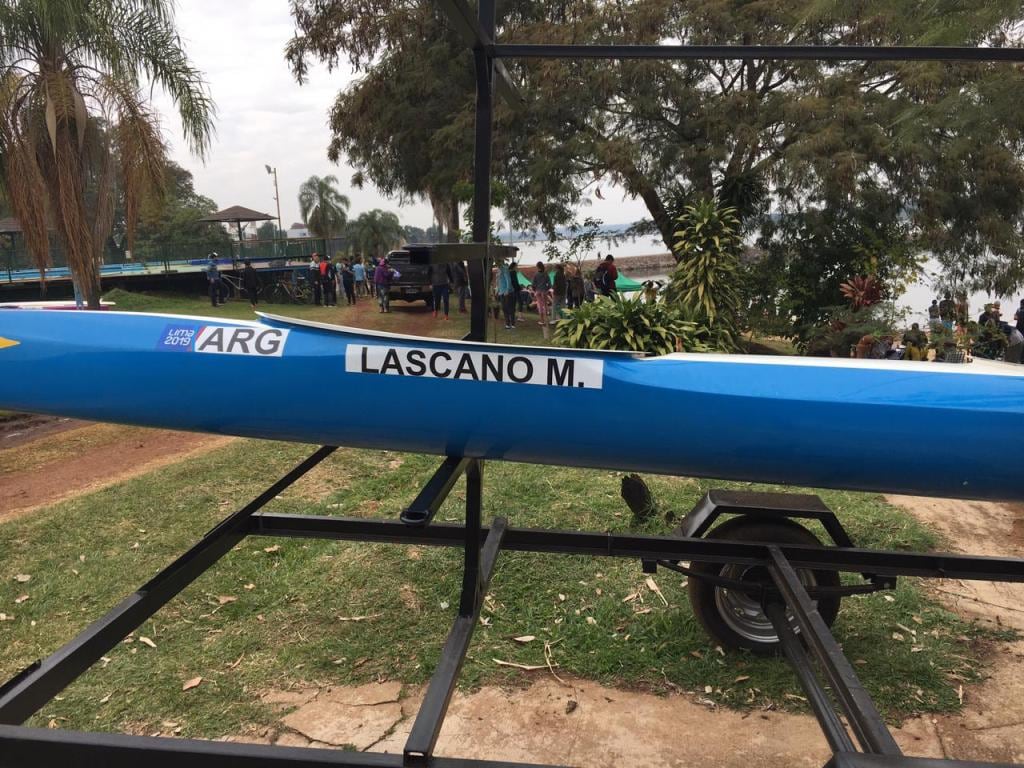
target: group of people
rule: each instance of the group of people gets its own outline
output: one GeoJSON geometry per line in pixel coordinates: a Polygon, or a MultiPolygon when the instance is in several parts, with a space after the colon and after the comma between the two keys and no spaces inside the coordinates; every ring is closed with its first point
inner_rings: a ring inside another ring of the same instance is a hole
{"type": "MultiPolygon", "coordinates": [[[[1024,298],[1015,312],[1013,324],[1003,320],[1001,302],[997,301],[986,305],[977,320],[978,336],[975,342],[975,353],[980,356],[994,359],[1000,357],[1006,362],[1021,363],[1024,356],[1024,298]]],[[[963,328],[968,326],[966,297],[959,297],[955,301],[950,293],[946,293],[942,300],[934,299],[928,309],[929,325],[933,333],[952,332],[955,326],[963,328]]],[[[911,330],[903,335],[908,359],[925,359],[929,336],[915,322],[911,330]]]]}
{"type": "Polygon", "coordinates": [[[351,259],[344,258],[336,262],[314,251],[308,265],[308,281],[312,288],[314,303],[319,306],[337,306],[339,293],[344,294],[347,305],[354,305],[358,297],[368,294],[367,277],[367,268],[363,263],[361,257],[357,256],[351,259]]]}
{"type": "Polygon", "coordinates": [[[616,292],[617,270],[613,255],[609,254],[599,261],[591,280],[587,282],[577,267],[558,264],[553,267],[538,261],[528,287],[520,285],[518,265],[514,262],[501,265],[498,270],[495,293],[507,330],[514,330],[518,321],[523,320],[523,314],[531,304],[535,304],[539,316],[538,321],[542,326],[553,325],[564,316],[565,310],[578,308],[586,301],[592,301],[596,294],[608,296],[616,292]]]}

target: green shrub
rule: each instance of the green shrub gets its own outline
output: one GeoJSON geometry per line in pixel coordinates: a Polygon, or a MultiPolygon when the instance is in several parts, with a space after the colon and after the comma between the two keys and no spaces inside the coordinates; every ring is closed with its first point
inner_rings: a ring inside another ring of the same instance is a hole
{"type": "Polygon", "coordinates": [[[648,303],[641,297],[627,298],[614,293],[611,297],[600,297],[569,312],[567,317],[557,323],[554,338],[555,343],[568,347],[607,350],[635,351],[658,355],[679,351],[705,352],[710,350],[702,339],[707,330],[686,317],[683,311],[662,301],[648,303]]]}
{"type": "Polygon", "coordinates": [[[739,253],[742,246],[739,221],[734,208],[718,206],[714,200],[702,200],[695,205],[687,206],[678,219],[674,249],[678,264],[673,273],[666,294],[668,301],[679,306],[696,321],[706,326],[713,335],[716,348],[735,349],[740,305],[739,284],[741,280],[739,253]]]}

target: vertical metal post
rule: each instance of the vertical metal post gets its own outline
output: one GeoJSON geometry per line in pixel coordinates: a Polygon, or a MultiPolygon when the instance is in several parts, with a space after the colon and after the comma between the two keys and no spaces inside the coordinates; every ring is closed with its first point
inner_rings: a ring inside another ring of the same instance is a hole
{"type": "MultiPolygon", "coordinates": [[[[474,49],[475,70],[477,90],[474,171],[473,223],[472,234],[474,243],[485,243],[489,242],[491,195],[491,159],[493,124],[493,94],[492,85],[494,62],[488,51],[479,43],[474,49]]],[[[490,257],[481,260],[475,259],[470,261],[468,267],[471,295],[471,330],[465,339],[473,341],[486,341],[488,299],[491,268],[490,257]]],[[[479,0],[478,15],[479,25],[489,41],[493,41],[495,29],[495,0],[479,0]]]]}
{"type": "Polygon", "coordinates": [[[460,616],[473,616],[480,598],[480,556],[482,519],[482,461],[472,460],[466,470],[466,519],[464,549],[464,570],[459,611],[460,616]]]}

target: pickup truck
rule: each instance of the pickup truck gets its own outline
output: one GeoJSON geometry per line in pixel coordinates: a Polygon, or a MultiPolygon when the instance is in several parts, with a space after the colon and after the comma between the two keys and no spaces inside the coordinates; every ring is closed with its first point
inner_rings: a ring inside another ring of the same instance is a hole
{"type": "Polygon", "coordinates": [[[427,245],[409,244],[400,249],[390,251],[387,257],[392,267],[401,275],[392,282],[389,294],[391,300],[400,300],[411,302],[422,300],[430,307],[432,306],[432,289],[429,277],[429,267],[425,264],[412,264],[413,253],[420,252],[428,252],[433,249],[434,245],[427,245]]]}

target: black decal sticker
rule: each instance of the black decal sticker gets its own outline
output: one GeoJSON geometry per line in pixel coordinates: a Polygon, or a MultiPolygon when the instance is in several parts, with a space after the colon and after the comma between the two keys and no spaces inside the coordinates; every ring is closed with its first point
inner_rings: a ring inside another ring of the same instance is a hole
{"type": "Polygon", "coordinates": [[[462,378],[468,373],[469,378],[475,381],[480,380],[471,357],[469,354],[464,354],[459,363],[455,372],[455,378],[462,378]]]}
{"type": "Polygon", "coordinates": [[[407,354],[407,365],[406,374],[413,376],[422,376],[426,373],[425,354],[422,350],[410,350],[407,354]]]}
{"type": "Polygon", "coordinates": [[[281,331],[275,330],[266,330],[256,336],[255,341],[255,350],[258,354],[271,356],[275,355],[279,352],[282,342],[281,331]]]}
{"type": "Polygon", "coordinates": [[[446,352],[440,351],[431,355],[429,363],[431,373],[435,376],[441,378],[446,378],[451,375],[451,371],[450,367],[442,371],[438,370],[437,365],[438,359],[443,359],[451,363],[451,355],[446,352]]]}
{"type": "Polygon", "coordinates": [[[504,377],[504,355],[493,356],[487,353],[482,354],[482,366],[481,376],[484,381],[493,381],[502,382],[504,377]]]}
{"type": "Polygon", "coordinates": [[[211,347],[218,352],[224,352],[223,342],[224,328],[217,326],[197,347],[197,351],[204,351],[211,347]]]}
{"type": "Polygon", "coordinates": [[[510,359],[508,365],[508,374],[511,379],[518,383],[524,383],[530,381],[533,375],[533,364],[527,357],[517,356],[510,359]],[[517,375],[516,368],[520,364],[525,367],[525,374],[521,375],[517,375]]]}
{"type": "Polygon", "coordinates": [[[364,373],[372,373],[376,374],[381,372],[377,369],[373,369],[368,366],[368,347],[363,346],[361,352],[361,371],[364,373]]]}
{"type": "Polygon", "coordinates": [[[554,385],[572,387],[574,382],[574,374],[575,362],[571,359],[567,359],[560,362],[564,363],[559,371],[559,360],[556,358],[548,358],[547,385],[554,385]]]}
{"type": "Polygon", "coordinates": [[[394,349],[390,349],[386,352],[384,360],[381,366],[380,373],[386,374],[393,370],[399,375],[404,375],[397,351],[394,349]]]}
{"type": "Polygon", "coordinates": [[[236,347],[240,349],[242,353],[249,354],[249,348],[248,344],[256,334],[256,330],[249,328],[234,329],[228,344],[227,351],[233,353],[236,347]]]}

